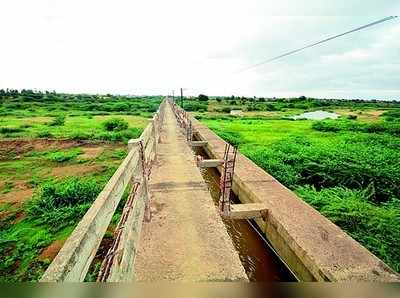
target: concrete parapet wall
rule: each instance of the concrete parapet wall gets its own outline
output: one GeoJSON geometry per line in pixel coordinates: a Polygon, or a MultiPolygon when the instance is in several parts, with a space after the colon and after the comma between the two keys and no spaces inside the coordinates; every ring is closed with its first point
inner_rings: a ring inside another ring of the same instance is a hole
{"type": "MultiPolygon", "coordinates": [[[[325,217],[298,197],[288,189],[246,157],[239,153],[237,159],[234,178],[233,189],[242,203],[263,203],[269,211],[265,221],[261,219],[256,220],[257,224],[265,234],[274,248],[300,280],[305,281],[400,281],[400,276],[373,254],[325,217]]],[[[224,154],[225,142],[208,128],[192,117],[193,131],[197,140],[208,142],[204,148],[212,159],[222,159],[224,154]]]]}

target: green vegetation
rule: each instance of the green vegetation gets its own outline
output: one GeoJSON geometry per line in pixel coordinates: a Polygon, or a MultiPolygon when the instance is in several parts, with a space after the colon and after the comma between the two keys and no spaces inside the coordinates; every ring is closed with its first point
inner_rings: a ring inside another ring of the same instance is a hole
{"type": "Polygon", "coordinates": [[[148,97],[109,95],[71,94],[67,94],[51,92],[37,92],[30,90],[4,90],[0,89],[0,116],[32,117],[45,116],[55,117],[59,115],[77,116],[98,115],[108,115],[112,114],[131,115],[149,117],[157,110],[162,98],[161,96],[146,96],[148,97]]]}
{"type": "Polygon", "coordinates": [[[64,240],[88,209],[93,201],[104,185],[105,181],[97,181],[92,178],[81,179],[75,178],[68,178],[63,180],[47,182],[40,187],[35,194],[33,199],[25,204],[24,209],[26,210],[27,216],[20,222],[12,224],[9,217],[8,222],[2,221],[2,228],[0,234],[0,254],[4,257],[0,265],[1,281],[17,281],[38,280],[48,265],[48,260],[38,258],[37,255],[41,248],[48,246],[54,241],[58,239],[64,240]]]}
{"type": "Polygon", "coordinates": [[[381,122],[365,123],[361,123],[353,121],[344,120],[340,121],[330,120],[326,120],[328,121],[323,121],[317,122],[313,124],[313,129],[321,131],[329,132],[350,131],[355,132],[378,133],[383,133],[390,134],[394,136],[400,136],[400,122],[381,122]]]}
{"type": "Polygon", "coordinates": [[[328,188],[318,191],[313,187],[305,186],[296,188],[297,194],[331,220],[375,254],[381,257],[384,262],[392,265],[395,270],[400,271],[400,257],[398,253],[400,250],[400,230],[398,226],[400,217],[400,200],[394,199],[378,206],[371,202],[374,192],[372,187],[361,190],[354,190],[340,187],[328,188]]]}
{"type": "MultiPolygon", "coordinates": [[[[76,95],[51,92],[34,92],[30,90],[0,90],[0,261],[0,282],[35,281],[39,279],[64,241],[69,235],[127,154],[126,147],[123,143],[130,139],[139,137],[148,120],[157,109],[161,100],[160,96],[146,97],[102,95],[76,95]]],[[[110,227],[110,232],[118,221],[122,207],[118,206],[110,227]]],[[[93,279],[93,271],[88,278],[93,279]]]]}
{"type": "Polygon", "coordinates": [[[62,163],[63,162],[75,160],[77,156],[83,153],[83,151],[79,148],[75,148],[68,150],[64,150],[38,151],[34,151],[27,155],[25,156],[28,157],[37,157],[41,158],[45,160],[62,163]]]}
{"type": "Polygon", "coordinates": [[[117,118],[113,118],[108,120],[103,123],[104,126],[107,131],[119,131],[126,130],[128,127],[128,122],[123,119],[117,118]]]}
{"type": "Polygon", "coordinates": [[[261,102],[256,103],[263,111],[272,110],[268,105],[275,106],[279,112],[254,115],[248,109],[243,118],[213,113],[233,104],[231,99],[216,101],[209,101],[209,112],[195,116],[233,145],[239,146],[240,151],[296,193],[307,202],[342,228],[350,235],[369,249],[393,268],[400,273],[400,141],[398,116],[400,109],[400,103],[392,102],[361,102],[327,101],[305,100],[261,102]],[[320,121],[284,119],[287,115],[300,113],[317,106],[325,107],[342,115],[341,119],[320,121]],[[298,110],[303,105],[304,110],[298,110]]]}
{"type": "Polygon", "coordinates": [[[61,126],[65,124],[65,117],[66,119],[65,115],[59,115],[54,118],[52,123],[50,123],[50,126],[61,126]]]}
{"type": "Polygon", "coordinates": [[[74,225],[83,215],[87,210],[102,188],[104,183],[100,183],[92,178],[80,178],[73,177],[57,181],[49,181],[41,185],[31,200],[27,204],[26,210],[29,217],[39,222],[47,225],[50,230],[58,231],[64,227],[74,225]]]}

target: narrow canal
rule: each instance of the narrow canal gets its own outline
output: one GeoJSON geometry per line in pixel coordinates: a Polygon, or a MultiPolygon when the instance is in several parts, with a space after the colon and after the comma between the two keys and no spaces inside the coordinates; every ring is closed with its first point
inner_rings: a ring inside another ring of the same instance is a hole
{"type": "MultiPolygon", "coordinates": [[[[267,241],[259,230],[254,222],[246,220],[233,220],[223,219],[223,221],[241,260],[250,281],[262,282],[283,281],[296,281],[296,278],[271,248],[267,241]]],[[[219,183],[220,175],[217,169],[213,168],[200,169],[202,175],[208,186],[213,199],[216,206],[218,206],[219,194],[219,183]]],[[[200,155],[205,159],[209,158],[202,148],[193,148],[195,156],[200,155]]],[[[233,202],[240,202],[237,197],[232,191],[231,198],[233,202]]]]}

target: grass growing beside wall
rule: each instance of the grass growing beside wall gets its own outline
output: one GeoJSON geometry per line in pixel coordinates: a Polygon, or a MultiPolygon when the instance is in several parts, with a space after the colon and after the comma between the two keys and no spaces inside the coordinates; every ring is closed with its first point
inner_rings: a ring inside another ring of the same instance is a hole
{"type": "Polygon", "coordinates": [[[383,260],[395,270],[400,273],[400,139],[397,135],[397,120],[386,121],[380,119],[372,123],[368,123],[356,120],[316,121],[302,120],[298,121],[282,120],[251,119],[218,118],[203,117],[202,121],[228,142],[239,146],[240,151],[296,193],[307,202],[338,225],[350,235],[383,260]]]}
{"type": "MultiPolygon", "coordinates": [[[[20,92],[13,90],[0,90],[0,282],[37,281],[101,190],[126,155],[126,143],[129,139],[139,137],[152,115],[157,109],[163,97],[157,96],[143,96],[85,95],[61,94],[52,92],[40,93],[27,90],[20,92]]],[[[116,225],[121,209],[119,206],[111,224],[116,225]]]]}

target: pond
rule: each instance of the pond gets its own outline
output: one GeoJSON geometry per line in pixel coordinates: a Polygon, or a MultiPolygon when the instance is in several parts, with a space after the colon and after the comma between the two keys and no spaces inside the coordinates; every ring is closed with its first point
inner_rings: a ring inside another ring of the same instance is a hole
{"type": "Polygon", "coordinates": [[[302,114],[289,117],[295,120],[301,119],[316,120],[332,119],[336,119],[341,115],[334,113],[328,112],[320,110],[317,111],[310,112],[306,112],[302,114]]]}

